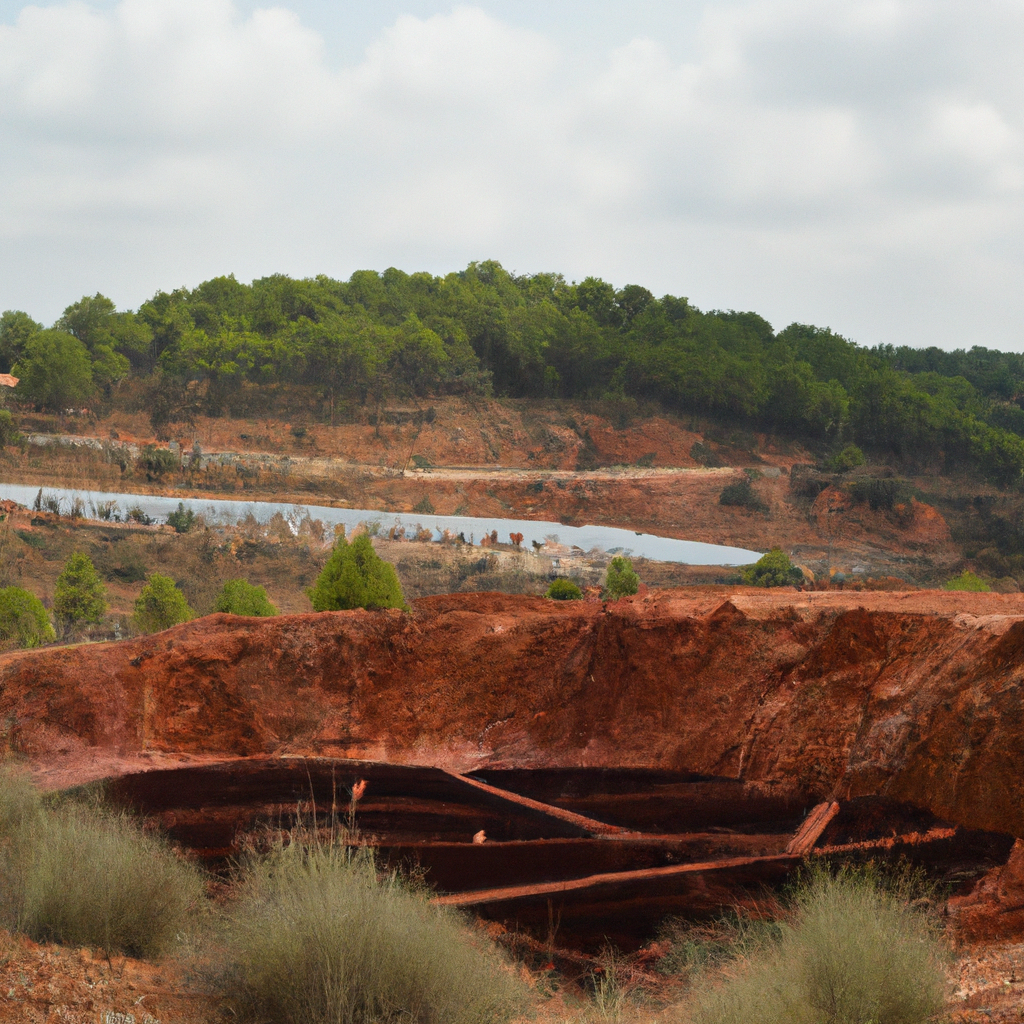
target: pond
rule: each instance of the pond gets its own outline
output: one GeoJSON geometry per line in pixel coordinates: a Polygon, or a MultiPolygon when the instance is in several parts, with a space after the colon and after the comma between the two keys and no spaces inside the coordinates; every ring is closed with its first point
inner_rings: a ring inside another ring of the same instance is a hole
{"type": "MultiPolygon", "coordinates": [[[[86,517],[99,518],[104,507],[124,519],[129,509],[138,509],[155,522],[164,522],[181,502],[211,523],[233,524],[250,514],[263,523],[279,513],[295,525],[306,516],[332,526],[343,523],[348,531],[362,522],[385,533],[394,525],[410,532],[418,525],[433,531],[437,540],[445,529],[472,542],[496,530],[500,542],[507,542],[511,533],[523,533],[525,547],[550,539],[588,551],[595,547],[611,553],[693,565],[747,565],[757,560],[763,552],[658,536],[612,527],[588,525],[572,526],[547,521],[407,513],[389,513],[378,510],[340,508],[312,505],[298,505],[266,501],[213,500],[137,494],[74,490],[46,487],[41,492],[67,513],[77,501],[86,517]]],[[[41,488],[32,485],[0,484],[0,497],[33,507],[41,488]]]]}

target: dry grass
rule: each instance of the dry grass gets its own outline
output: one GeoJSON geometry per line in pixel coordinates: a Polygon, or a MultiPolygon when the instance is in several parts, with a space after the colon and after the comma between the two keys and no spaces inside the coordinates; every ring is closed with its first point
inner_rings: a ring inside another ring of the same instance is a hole
{"type": "Polygon", "coordinates": [[[454,916],[431,906],[423,893],[395,874],[380,874],[368,853],[354,853],[341,842],[304,842],[281,843],[247,864],[239,894],[218,937],[219,978],[231,1011],[243,1020],[301,1024],[387,1024],[391,1022],[463,1024],[509,1021],[527,1007],[526,990],[493,945],[454,916]]]}
{"type": "Polygon", "coordinates": [[[6,768],[0,772],[0,920],[6,926],[25,933],[37,940],[102,948],[108,952],[151,957],[171,948],[177,935],[188,930],[190,919],[202,896],[203,882],[200,873],[157,838],[146,834],[131,817],[91,804],[68,800],[52,805],[44,802],[24,777],[6,768]]]}

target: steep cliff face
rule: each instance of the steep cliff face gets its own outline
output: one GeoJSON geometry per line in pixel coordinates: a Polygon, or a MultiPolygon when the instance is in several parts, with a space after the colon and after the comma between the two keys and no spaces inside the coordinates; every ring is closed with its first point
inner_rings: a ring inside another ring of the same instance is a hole
{"type": "Polygon", "coordinates": [[[354,757],[459,768],[607,766],[665,768],[744,779],[774,793],[819,799],[882,795],[971,827],[1024,835],[1024,793],[1018,783],[1024,758],[1024,599],[1020,595],[771,593],[740,590],[731,593],[678,591],[606,605],[490,595],[460,595],[419,601],[414,614],[351,612],[252,620],[216,615],[149,637],[115,644],[44,650],[0,657],[1,742],[44,773],[60,766],[66,779],[109,773],[109,759],[306,754],[354,757]]]}

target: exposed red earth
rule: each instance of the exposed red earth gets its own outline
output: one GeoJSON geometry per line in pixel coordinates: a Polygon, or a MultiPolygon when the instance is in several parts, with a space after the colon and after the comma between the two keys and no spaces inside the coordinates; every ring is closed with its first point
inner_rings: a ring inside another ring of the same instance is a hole
{"type": "Polygon", "coordinates": [[[648,924],[667,908],[708,910],[788,870],[807,852],[910,856],[961,882],[959,918],[970,935],[1015,935],[1022,929],[1018,853],[1006,863],[1016,837],[1024,836],[1024,799],[1018,777],[1024,758],[1024,596],[935,592],[863,593],[694,589],[601,604],[487,594],[424,598],[411,614],[364,611],[257,619],[211,616],[153,636],[117,643],[16,653],[0,657],[0,717],[6,751],[26,759],[41,784],[59,788],[107,777],[112,794],[160,818],[174,837],[211,857],[229,852],[239,830],[305,803],[346,806],[346,787],[362,776],[370,783],[358,810],[358,825],[391,856],[418,860],[439,887],[486,914],[540,928],[552,897],[564,903],[566,928],[584,935],[631,907],[648,924]]]}

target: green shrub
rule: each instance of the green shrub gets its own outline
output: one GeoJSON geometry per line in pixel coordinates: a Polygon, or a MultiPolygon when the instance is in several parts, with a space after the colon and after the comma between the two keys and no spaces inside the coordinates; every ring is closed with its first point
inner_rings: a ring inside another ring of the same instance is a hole
{"type": "Polygon", "coordinates": [[[15,422],[10,412],[4,409],[0,409],[0,450],[3,450],[6,446],[16,445],[22,440],[21,436],[17,429],[15,422]]]}
{"type": "Polygon", "coordinates": [[[757,512],[766,513],[770,511],[769,506],[757,495],[752,486],[749,477],[745,477],[725,487],[719,496],[719,505],[741,507],[757,512]]]}
{"type": "Polygon", "coordinates": [[[371,856],[326,844],[307,848],[295,842],[249,863],[238,900],[233,904],[218,944],[221,951],[221,981],[232,1011],[242,1020],[300,1024],[399,1024],[470,1024],[509,1021],[526,1008],[523,988],[495,948],[452,914],[431,906],[424,895],[394,874],[378,874],[371,856]]]}
{"type": "Polygon", "coordinates": [[[951,591],[982,592],[990,592],[991,588],[985,581],[970,571],[966,570],[960,575],[949,580],[943,585],[944,589],[951,591]]]}
{"type": "Polygon", "coordinates": [[[429,515],[435,514],[435,508],[430,500],[429,496],[425,496],[417,504],[413,506],[413,512],[418,514],[429,515]]]}
{"type": "Polygon", "coordinates": [[[269,601],[264,587],[251,584],[242,578],[225,582],[217,599],[215,610],[236,615],[266,617],[277,615],[279,610],[269,601]]]}
{"type": "Polygon", "coordinates": [[[845,473],[864,464],[866,460],[862,450],[854,444],[849,444],[826,461],[823,468],[827,471],[835,473],[845,473]]]}
{"type": "Polygon", "coordinates": [[[407,609],[398,578],[392,565],[379,557],[374,550],[369,535],[362,533],[348,543],[344,537],[340,537],[315,585],[308,593],[315,611],[343,610],[359,608],[377,609],[386,608],[407,609]]]}
{"type": "Polygon", "coordinates": [[[90,558],[82,552],[75,552],[69,558],[56,582],[53,605],[54,617],[63,635],[71,635],[83,622],[99,623],[108,607],[104,598],[104,586],[90,558]]]}
{"type": "Polygon", "coordinates": [[[36,940],[102,948],[105,952],[151,957],[166,949],[186,927],[203,893],[203,880],[196,869],[175,855],[165,843],[144,833],[140,825],[126,815],[71,801],[46,807],[24,777],[0,769],[0,924],[26,933],[36,940]]]}
{"type": "Polygon", "coordinates": [[[607,570],[603,596],[605,600],[617,600],[622,597],[637,594],[639,587],[639,578],[633,568],[631,560],[622,556],[617,556],[612,559],[607,570]]]}
{"type": "Polygon", "coordinates": [[[582,599],[583,595],[579,587],[569,579],[563,578],[558,578],[551,582],[545,596],[554,600],[577,600],[582,599]]]}
{"type": "Polygon", "coordinates": [[[146,472],[149,479],[162,477],[166,473],[175,471],[179,466],[179,458],[169,450],[150,444],[144,447],[139,457],[139,464],[146,472]]]}
{"type": "Polygon", "coordinates": [[[5,646],[32,647],[55,640],[55,634],[45,609],[40,600],[26,590],[14,586],[0,589],[0,650],[5,646]]]}
{"type": "Polygon", "coordinates": [[[190,508],[186,508],[183,502],[179,502],[178,508],[167,516],[167,523],[174,528],[175,532],[179,534],[184,534],[189,532],[194,526],[196,517],[194,511],[190,508]]]}
{"type": "Polygon", "coordinates": [[[788,555],[778,547],[774,547],[743,572],[743,580],[749,585],[764,587],[795,586],[803,584],[804,576],[800,569],[793,565],[788,555]]]}
{"type": "Polygon", "coordinates": [[[873,511],[892,511],[897,505],[909,503],[914,495],[905,481],[890,478],[858,480],[844,485],[855,501],[868,504],[873,511]]]}
{"type": "Polygon", "coordinates": [[[945,983],[942,950],[930,921],[894,894],[883,892],[868,875],[843,872],[836,876],[821,872],[814,874],[795,902],[793,921],[782,925],[780,940],[774,946],[755,952],[717,989],[706,985],[697,995],[691,1019],[697,1024],[919,1024],[931,1020],[943,1007],[945,983]]]}
{"type": "Polygon", "coordinates": [[[133,619],[138,629],[142,632],[149,633],[161,631],[179,623],[187,621],[193,617],[193,611],[188,605],[185,597],[170,578],[154,573],[135,602],[133,619]]]}

